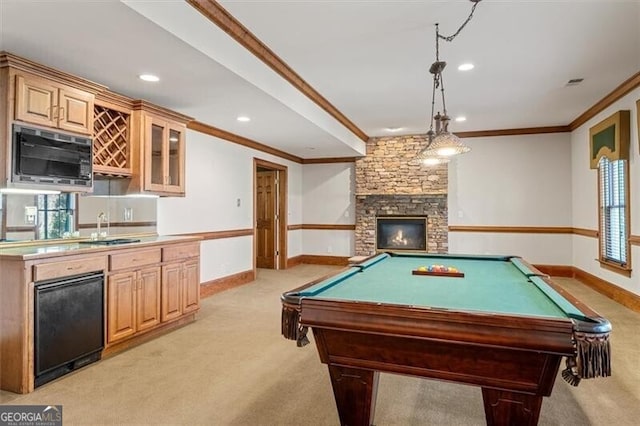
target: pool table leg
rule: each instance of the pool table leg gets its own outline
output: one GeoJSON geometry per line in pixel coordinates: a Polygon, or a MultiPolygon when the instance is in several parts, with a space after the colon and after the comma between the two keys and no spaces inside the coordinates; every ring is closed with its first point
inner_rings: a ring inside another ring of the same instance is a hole
{"type": "Polygon", "coordinates": [[[337,366],[329,364],[328,366],[340,420],[342,426],[370,426],[373,420],[379,375],[380,372],[355,368],[337,366]]]}
{"type": "Polygon", "coordinates": [[[482,391],[487,425],[512,425],[535,426],[538,422],[542,400],[542,396],[533,395],[485,388],[483,386],[482,391]]]}

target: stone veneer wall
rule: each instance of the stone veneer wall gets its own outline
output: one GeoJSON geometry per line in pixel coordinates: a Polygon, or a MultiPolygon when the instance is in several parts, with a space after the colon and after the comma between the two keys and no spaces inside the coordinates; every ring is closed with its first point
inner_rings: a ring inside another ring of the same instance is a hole
{"type": "Polygon", "coordinates": [[[447,165],[432,167],[424,167],[416,157],[419,152],[426,144],[426,135],[410,135],[406,136],[371,138],[367,143],[367,156],[357,160],[355,165],[356,173],[356,216],[355,249],[356,255],[370,255],[375,253],[375,216],[428,216],[427,235],[427,251],[434,253],[446,253],[448,249],[448,215],[447,198],[448,170],[447,165]]]}

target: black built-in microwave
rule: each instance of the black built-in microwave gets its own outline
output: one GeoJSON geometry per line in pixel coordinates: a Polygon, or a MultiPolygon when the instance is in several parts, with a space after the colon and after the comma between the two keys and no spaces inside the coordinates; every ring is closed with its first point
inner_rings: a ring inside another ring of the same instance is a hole
{"type": "Polygon", "coordinates": [[[92,187],[92,139],[89,137],[60,132],[42,128],[32,127],[21,124],[14,124],[12,142],[13,153],[12,158],[12,182],[19,184],[42,184],[54,186],[77,187],[79,191],[85,190],[92,187]]]}

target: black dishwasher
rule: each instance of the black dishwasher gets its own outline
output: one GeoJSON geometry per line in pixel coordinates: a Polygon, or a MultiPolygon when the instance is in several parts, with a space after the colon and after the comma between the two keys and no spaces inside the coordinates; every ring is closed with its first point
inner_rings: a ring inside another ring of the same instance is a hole
{"type": "Polygon", "coordinates": [[[91,273],[35,283],[34,318],[35,386],[39,386],[78,368],[100,359],[104,343],[104,273],[91,273]]]}

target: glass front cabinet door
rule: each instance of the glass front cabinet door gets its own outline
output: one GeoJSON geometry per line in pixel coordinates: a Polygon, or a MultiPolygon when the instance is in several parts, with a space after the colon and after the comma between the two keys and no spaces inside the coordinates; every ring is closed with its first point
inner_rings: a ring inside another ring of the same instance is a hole
{"type": "Polygon", "coordinates": [[[145,118],[145,145],[144,190],[161,194],[184,194],[185,131],[186,127],[182,124],[165,120],[148,114],[145,118]]]}

